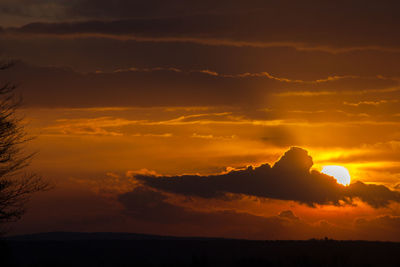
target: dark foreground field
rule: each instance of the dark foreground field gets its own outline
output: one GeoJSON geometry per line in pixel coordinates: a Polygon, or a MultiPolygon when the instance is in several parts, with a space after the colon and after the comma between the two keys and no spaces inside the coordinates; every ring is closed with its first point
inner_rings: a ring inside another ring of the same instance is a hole
{"type": "Polygon", "coordinates": [[[315,240],[303,241],[258,241],[198,238],[182,238],[116,233],[48,233],[42,234],[14,237],[1,241],[1,259],[0,266],[400,266],[400,243],[353,241],[315,240]]]}

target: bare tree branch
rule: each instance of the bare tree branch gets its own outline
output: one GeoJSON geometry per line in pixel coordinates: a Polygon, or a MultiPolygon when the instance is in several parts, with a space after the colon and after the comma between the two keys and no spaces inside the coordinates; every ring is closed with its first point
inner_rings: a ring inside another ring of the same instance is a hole
{"type": "MultiPolygon", "coordinates": [[[[33,193],[50,189],[50,184],[37,174],[28,174],[23,171],[29,165],[34,154],[25,154],[23,150],[23,145],[31,139],[26,134],[20,118],[16,115],[16,113],[21,103],[21,98],[17,97],[14,93],[16,87],[10,83],[6,83],[0,87],[0,223],[15,221],[21,218],[25,210],[25,206],[33,193]]],[[[0,64],[0,71],[12,67],[12,62],[0,64]]]]}

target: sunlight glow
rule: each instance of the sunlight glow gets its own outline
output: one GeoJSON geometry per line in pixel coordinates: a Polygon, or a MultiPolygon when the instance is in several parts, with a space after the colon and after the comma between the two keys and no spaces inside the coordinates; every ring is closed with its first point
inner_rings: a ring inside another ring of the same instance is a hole
{"type": "Polygon", "coordinates": [[[333,165],[328,165],[330,166],[324,166],[321,172],[327,175],[334,177],[337,181],[338,183],[346,186],[350,184],[351,177],[350,176],[349,172],[345,167],[333,165]]]}

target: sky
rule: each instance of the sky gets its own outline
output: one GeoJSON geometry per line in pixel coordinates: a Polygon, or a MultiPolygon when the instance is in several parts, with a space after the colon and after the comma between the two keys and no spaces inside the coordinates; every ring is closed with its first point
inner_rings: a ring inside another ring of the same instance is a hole
{"type": "Polygon", "coordinates": [[[59,231],[128,232],[184,236],[197,236],[257,239],[299,239],[322,238],[400,241],[400,71],[399,2],[391,0],[301,1],[222,0],[216,1],[151,0],[145,1],[129,0],[2,0],[0,4],[0,58],[15,61],[12,68],[0,72],[0,81],[16,84],[24,103],[20,110],[26,130],[34,138],[25,148],[27,152],[37,152],[28,171],[35,172],[54,183],[54,189],[36,194],[28,205],[26,214],[20,221],[9,226],[12,234],[59,231]],[[345,186],[320,171],[327,165],[344,166],[351,174],[351,185],[345,186]]]}

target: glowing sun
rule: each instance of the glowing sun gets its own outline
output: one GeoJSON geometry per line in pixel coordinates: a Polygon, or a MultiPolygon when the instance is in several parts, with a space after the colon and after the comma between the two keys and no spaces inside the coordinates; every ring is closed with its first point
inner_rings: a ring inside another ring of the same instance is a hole
{"type": "Polygon", "coordinates": [[[351,177],[350,176],[349,172],[345,167],[333,165],[329,165],[331,166],[324,166],[321,172],[327,175],[334,177],[337,181],[337,183],[341,184],[346,186],[350,184],[351,177]]]}

